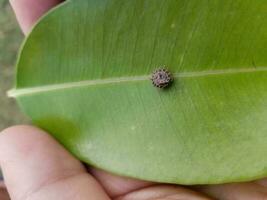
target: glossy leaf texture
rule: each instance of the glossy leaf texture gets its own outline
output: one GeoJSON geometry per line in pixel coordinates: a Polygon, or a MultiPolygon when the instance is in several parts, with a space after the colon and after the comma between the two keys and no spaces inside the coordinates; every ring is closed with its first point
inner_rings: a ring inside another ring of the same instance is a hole
{"type": "Polygon", "coordinates": [[[267,1],[263,0],[145,0],[69,0],[43,17],[26,40],[20,54],[17,66],[17,85],[9,94],[16,97],[22,109],[32,118],[33,122],[49,132],[79,159],[96,167],[121,175],[159,182],[187,184],[206,184],[245,181],[267,176],[267,1]],[[153,87],[150,77],[154,70],[164,65],[174,75],[174,83],[167,89],[160,89],[153,87]]]}

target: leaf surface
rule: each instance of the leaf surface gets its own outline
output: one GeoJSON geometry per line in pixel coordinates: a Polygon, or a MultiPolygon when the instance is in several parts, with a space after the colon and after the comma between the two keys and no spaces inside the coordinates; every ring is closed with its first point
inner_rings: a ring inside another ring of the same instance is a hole
{"type": "Polygon", "coordinates": [[[160,182],[187,184],[201,184],[251,180],[267,175],[267,100],[267,2],[263,0],[210,0],[133,0],[129,1],[117,0],[77,0],[68,1],[52,11],[39,22],[24,43],[17,65],[17,81],[15,89],[10,92],[10,96],[16,97],[23,110],[32,118],[34,123],[48,131],[81,160],[100,168],[122,175],[160,182]],[[162,90],[153,87],[150,78],[152,71],[164,65],[174,75],[174,82],[170,88],[162,90]]]}

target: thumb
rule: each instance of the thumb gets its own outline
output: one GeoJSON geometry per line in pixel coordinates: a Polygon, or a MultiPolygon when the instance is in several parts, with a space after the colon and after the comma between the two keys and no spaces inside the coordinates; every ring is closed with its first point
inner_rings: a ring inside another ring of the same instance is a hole
{"type": "Polygon", "coordinates": [[[30,126],[17,126],[3,131],[0,135],[0,165],[2,169],[8,191],[12,200],[19,200],[23,199],[32,200],[70,200],[77,199],[81,200],[85,199],[104,200],[109,200],[109,198],[97,181],[86,171],[82,164],[71,155],[53,139],[47,134],[41,130],[30,126]]]}

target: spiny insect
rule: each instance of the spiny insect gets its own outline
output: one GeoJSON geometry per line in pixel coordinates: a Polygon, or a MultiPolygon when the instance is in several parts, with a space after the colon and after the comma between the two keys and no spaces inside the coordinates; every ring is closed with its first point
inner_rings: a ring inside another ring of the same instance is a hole
{"type": "Polygon", "coordinates": [[[154,86],[160,88],[165,88],[167,87],[172,83],[173,79],[173,78],[170,72],[164,68],[160,68],[156,70],[155,70],[152,75],[151,79],[154,86]]]}

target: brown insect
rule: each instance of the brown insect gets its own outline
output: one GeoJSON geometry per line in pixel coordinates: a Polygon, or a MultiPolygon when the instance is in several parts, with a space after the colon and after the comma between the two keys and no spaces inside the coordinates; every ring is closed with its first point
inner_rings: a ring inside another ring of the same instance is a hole
{"type": "Polygon", "coordinates": [[[156,70],[155,70],[152,75],[151,79],[154,86],[160,88],[165,88],[167,87],[172,83],[173,79],[171,73],[167,70],[163,68],[161,68],[156,70]]]}

